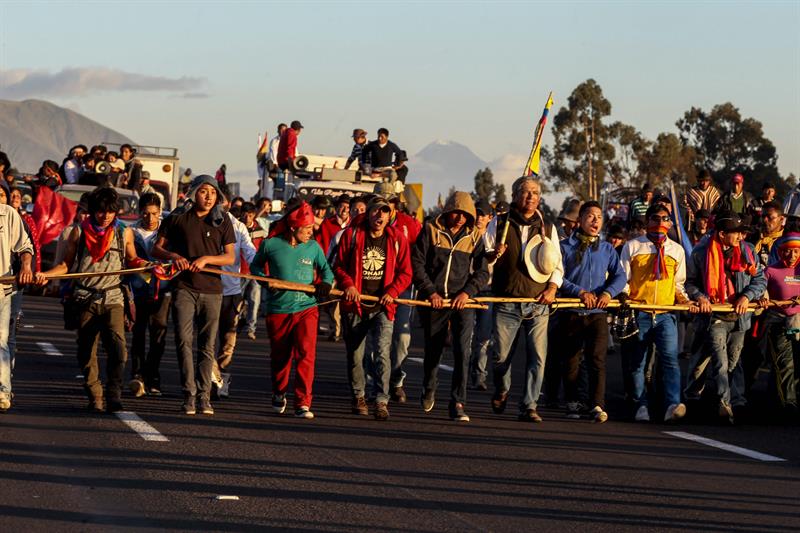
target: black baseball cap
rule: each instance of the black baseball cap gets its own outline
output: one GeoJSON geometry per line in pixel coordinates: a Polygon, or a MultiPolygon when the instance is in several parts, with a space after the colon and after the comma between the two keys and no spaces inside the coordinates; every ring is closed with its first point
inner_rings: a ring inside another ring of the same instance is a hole
{"type": "Polygon", "coordinates": [[[479,216],[488,215],[493,214],[493,209],[490,203],[484,199],[482,199],[475,203],[475,209],[479,216]]]}
{"type": "Polygon", "coordinates": [[[295,120],[291,122],[290,127],[296,130],[301,129],[305,128],[304,127],[299,120],[295,120]]]}

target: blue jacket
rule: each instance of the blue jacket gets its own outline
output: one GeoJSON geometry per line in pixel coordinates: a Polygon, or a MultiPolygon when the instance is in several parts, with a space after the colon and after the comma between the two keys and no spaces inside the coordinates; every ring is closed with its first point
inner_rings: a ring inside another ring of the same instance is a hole
{"type": "MultiPolygon", "coordinates": [[[[564,280],[559,292],[565,297],[577,297],[583,291],[594,292],[598,297],[605,291],[613,297],[617,296],[624,288],[627,282],[627,277],[622,267],[619,255],[609,242],[601,241],[588,247],[584,253],[581,262],[577,263],[577,253],[580,242],[574,234],[568,238],[560,241],[564,274],[564,280]]],[[[592,310],[591,312],[601,312],[604,310],[592,310]]]]}
{"type": "MultiPolygon", "coordinates": [[[[755,253],[753,245],[742,240],[740,244],[743,257],[754,259],[757,269],[756,273],[753,277],[746,271],[733,273],[733,283],[736,296],[745,296],[752,302],[763,295],[767,287],[767,281],[762,267],[755,253]]],[[[696,245],[687,264],[687,278],[685,284],[686,293],[690,299],[695,300],[700,296],[708,296],[705,291],[706,269],[706,258],[710,239],[706,237],[696,245]]],[[[740,330],[749,330],[752,313],[746,313],[737,319],[740,330]]]]}

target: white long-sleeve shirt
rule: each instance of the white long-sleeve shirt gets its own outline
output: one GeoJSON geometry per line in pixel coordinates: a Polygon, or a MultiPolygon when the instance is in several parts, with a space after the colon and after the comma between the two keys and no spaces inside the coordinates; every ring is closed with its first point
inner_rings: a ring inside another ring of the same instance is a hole
{"type": "MultiPolygon", "coordinates": [[[[0,275],[5,276],[13,276],[11,253],[16,253],[20,254],[25,252],[33,254],[33,246],[24,228],[23,222],[17,211],[13,208],[4,204],[0,204],[0,275]]],[[[0,299],[11,293],[12,288],[12,284],[0,284],[0,299]]]]}
{"type": "MultiPolygon", "coordinates": [[[[236,238],[234,253],[235,255],[235,262],[231,265],[223,266],[221,269],[225,271],[239,273],[241,266],[241,259],[243,255],[248,264],[255,258],[256,250],[253,244],[246,226],[232,215],[227,213],[231,220],[236,238]]],[[[223,291],[223,296],[230,296],[241,293],[241,279],[237,277],[222,275],[223,291]]]]}

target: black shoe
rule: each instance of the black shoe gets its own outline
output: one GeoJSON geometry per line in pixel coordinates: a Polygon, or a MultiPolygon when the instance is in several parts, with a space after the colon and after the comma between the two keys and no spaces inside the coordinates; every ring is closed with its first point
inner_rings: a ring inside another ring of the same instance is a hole
{"type": "Polygon", "coordinates": [[[464,405],[461,403],[450,404],[449,410],[450,418],[455,421],[460,422],[469,422],[470,420],[469,416],[465,413],[464,405]]]}
{"type": "Polygon", "coordinates": [[[96,399],[90,399],[87,407],[87,411],[91,413],[104,413],[105,411],[103,400],[101,397],[96,399]]]}
{"type": "Polygon", "coordinates": [[[161,396],[162,394],[160,388],[155,386],[152,386],[148,388],[147,393],[148,395],[153,396],[161,396]]]}
{"type": "Polygon", "coordinates": [[[214,410],[210,400],[206,397],[202,396],[199,401],[199,408],[200,412],[204,415],[208,415],[209,416],[214,415],[214,410]]]}
{"type": "Polygon", "coordinates": [[[106,406],[106,412],[110,414],[122,411],[124,411],[124,408],[120,400],[108,400],[106,406]]]}
{"type": "Polygon", "coordinates": [[[475,384],[475,389],[479,391],[484,392],[488,390],[488,386],[484,380],[480,380],[475,384]]]}
{"type": "Polygon", "coordinates": [[[491,402],[492,409],[495,414],[502,414],[506,407],[508,399],[508,392],[495,392],[491,402]]]}
{"type": "Polygon", "coordinates": [[[284,394],[273,394],[271,404],[274,411],[279,414],[282,414],[286,411],[287,401],[284,394]]]}
{"type": "Polygon", "coordinates": [[[435,404],[435,395],[434,391],[427,391],[422,394],[420,402],[423,409],[426,413],[430,412],[433,408],[435,404]]]}

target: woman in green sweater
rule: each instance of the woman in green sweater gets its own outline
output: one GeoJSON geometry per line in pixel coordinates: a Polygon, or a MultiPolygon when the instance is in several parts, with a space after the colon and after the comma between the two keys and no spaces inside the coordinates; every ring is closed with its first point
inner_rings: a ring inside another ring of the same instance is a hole
{"type": "Polygon", "coordinates": [[[281,415],[285,410],[287,403],[286,397],[293,358],[297,359],[294,388],[295,417],[312,419],[311,405],[315,363],[318,317],[317,298],[327,297],[330,292],[333,280],[333,274],[323,251],[313,237],[314,214],[309,204],[302,202],[288,213],[273,226],[267,239],[263,240],[250,267],[252,273],[292,282],[311,284],[316,280],[317,292],[313,295],[297,291],[273,290],[268,291],[266,323],[271,346],[272,402],[273,409],[281,415]]]}

